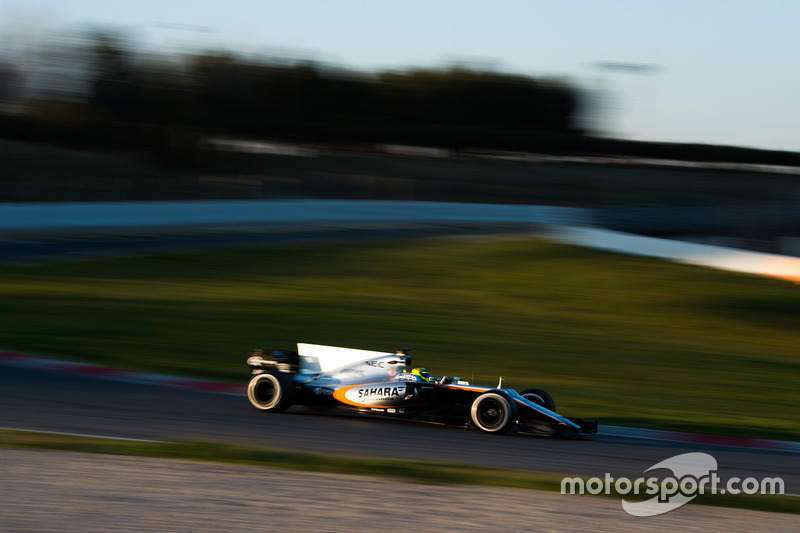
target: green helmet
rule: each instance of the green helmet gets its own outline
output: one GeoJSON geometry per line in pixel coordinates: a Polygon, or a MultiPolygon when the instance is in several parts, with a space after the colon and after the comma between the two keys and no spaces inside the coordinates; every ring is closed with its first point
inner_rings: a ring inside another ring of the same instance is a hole
{"type": "Polygon", "coordinates": [[[411,371],[411,374],[415,375],[422,379],[423,381],[427,382],[431,382],[431,376],[429,372],[424,368],[416,368],[411,371]]]}

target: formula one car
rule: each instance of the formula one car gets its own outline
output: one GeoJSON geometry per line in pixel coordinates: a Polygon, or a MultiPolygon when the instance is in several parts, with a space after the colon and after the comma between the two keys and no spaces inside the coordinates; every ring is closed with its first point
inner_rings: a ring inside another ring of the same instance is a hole
{"type": "Polygon", "coordinates": [[[563,416],[555,412],[555,404],[547,393],[538,389],[528,389],[521,392],[509,389],[476,386],[457,377],[432,378],[425,369],[410,369],[411,359],[406,350],[390,353],[299,343],[297,351],[269,350],[252,350],[247,361],[253,372],[247,390],[248,399],[257,410],[268,412],[280,412],[292,405],[301,405],[322,409],[338,409],[387,416],[474,426],[485,432],[499,434],[514,429],[519,432],[563,436],[589,435],[597,432],[597,421],[563,416]]]}

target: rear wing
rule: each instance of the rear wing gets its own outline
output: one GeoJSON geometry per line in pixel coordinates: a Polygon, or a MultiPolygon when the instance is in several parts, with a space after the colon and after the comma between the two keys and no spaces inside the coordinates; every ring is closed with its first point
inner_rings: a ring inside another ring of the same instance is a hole
{"type": "Polygon", "coordinates": [[[395,365],[407,366],[411,365],[411,359],[403,350],[396,353],[364,350],[303,343],[297,343],[298,351],[282,350],[256,349],[249,351],[247,364],[256,371],[273,369],[292,374],[323,374],[350,373],[350,375],[381,377],[383,373],[391,377],[397,372],[395,365]]]}
{"type": "MultiPolygon", "coordinates": [[[[364,361],[383,358],[397,355],[390,352],[383,352],[301,343],[297,344],[299,359],[299,373],[311,373],[330,372],[334,370],[351,366],[364,361]]],[[[409,359],[407,364],[411,364],[409,359]]],[[[402,354],[403,357],[408,357],[402,354]]]]}

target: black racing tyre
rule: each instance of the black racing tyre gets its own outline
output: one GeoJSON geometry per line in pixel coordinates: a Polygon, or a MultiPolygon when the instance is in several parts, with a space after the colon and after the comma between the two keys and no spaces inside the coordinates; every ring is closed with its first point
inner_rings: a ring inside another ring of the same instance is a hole
{"type": "Polygon", "coordinates": [[[291,379],[284,374],[279,372],[265,372],[253,376],[248,385],[247,390],[247,395],[250,402],[256,409],[268,412],[280,412],[288,408],[292,404],[293,388],[293,384],[291,379]]]}
{"type": "Polygon", "coordinates": [[[530,401],[546,408],[552,411],[556,411],[556,406],[554,401],[548,393],[541,389],[531,388],[532,389],[527,389],[521,392],[520,395],[530,401]]]}
{"type": "Polygon", "coordinates": [[[474,425],[484,432],[497,434],[504,433],[511,429],[516,424],[516,411],[513,402],[504,394],[497,392],[487,392],[476,397],[472,403],[470,412],[472,421],[474,425]]]}

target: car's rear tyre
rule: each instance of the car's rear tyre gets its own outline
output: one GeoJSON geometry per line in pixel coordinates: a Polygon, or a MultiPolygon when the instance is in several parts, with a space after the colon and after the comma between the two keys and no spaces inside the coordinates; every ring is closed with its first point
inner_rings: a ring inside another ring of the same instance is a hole
{"type": "Polygon", "coordinates": [[[526,389],[519,394],[524,398],[548,409],[552,411],[556,411],[556,406],[554,400],[548,393],[540,389],[533,388],[529,389],[526,389]]]}
{"type": "Polygon", "coordinates": [[[266,372],[255,375],[250,381],[247,388],[247,395],[250,402],[256,409],[268,412],[279,412],[285,410],[292,404],[293,386],[291,379],[284,374],[279,372],[266,372]]]}
{"type": "Polygon", "coordinates": [[[496,392],[488,392],[478,396],[472,403],[470,412],[472,421],[474,425],[484,432],[498,434],[507,432],[516,424],[516,414],[514,404],[503,394],[496,392]]]}

